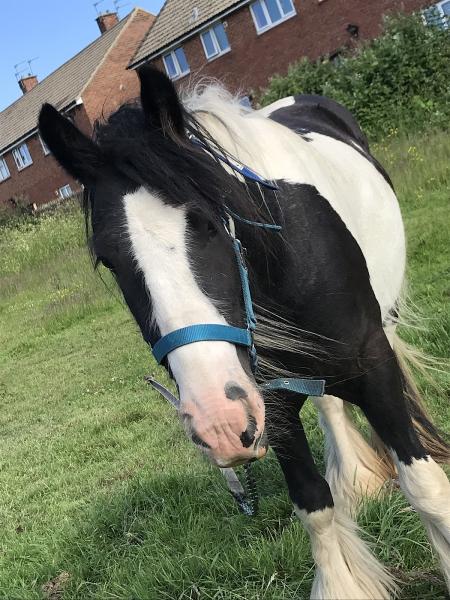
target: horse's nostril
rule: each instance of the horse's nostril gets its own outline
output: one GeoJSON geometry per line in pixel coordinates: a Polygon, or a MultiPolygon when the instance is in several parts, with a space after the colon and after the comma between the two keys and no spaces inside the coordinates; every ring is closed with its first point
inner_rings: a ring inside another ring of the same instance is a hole
{"type": "Polygon", "coordinates": [[[249,448],[254,443],[257,426],[256,420],[251,414],[248,418],[249,424],[247,430],[241,434],[240,439],[242,444],[244,448],[249,448]]]}
{"type": "Polygon", "coordinates": [[[247,448],[251,447],[255,439],[255,437],[249,435],[248,431],[246,431],[241,434],[240,439],[242,444],[244,448],[247,448]]]}
{"type": "Polygon", "coordinates": [[[245,401],[248,397],[247,392],[240,386],[236,383],[230,380],[225,386],[225,394],[227,398],[234,401],[237,400],[245,401]]]}

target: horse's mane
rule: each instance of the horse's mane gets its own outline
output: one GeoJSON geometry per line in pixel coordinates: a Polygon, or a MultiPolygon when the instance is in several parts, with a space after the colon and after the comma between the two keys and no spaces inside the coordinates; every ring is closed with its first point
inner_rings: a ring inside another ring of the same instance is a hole
{"type": "MultiPolygon", "coordinates": [[[[185,204],[217,221],[222,218],[225,205],[246,219],[274,222],[265,202],[265,196],[258,185],[244,181],[227,170],[219,160],[192,143],[188,137],[180,137],[173,132],[149,127],[138,99],[124,104],[108,118],[97,121],[94,128],[94,139],[100,147],[107,164],[137,185],[156,190],[169,202],[175,205],[185,204]]],[[[224,155],[225,150],[220,143],[209,131],[203,122],[210,118],[220,122],[224,131],[228,131],[231,139],[237,138],[233,121],[250,111],[239,104],[237,99],[228,94],[218,84],[195,89],[183,98],[183,109],[187,133],[194,136],[206,147],[224,155]]],[[[94,197],[88,190],[84,196],[84,209],[88,231],[94,197]]]]}

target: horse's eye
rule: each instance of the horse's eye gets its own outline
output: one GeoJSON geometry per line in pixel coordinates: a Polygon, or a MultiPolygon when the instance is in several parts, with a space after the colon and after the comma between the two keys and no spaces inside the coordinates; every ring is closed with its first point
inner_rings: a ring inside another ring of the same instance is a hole
{"type": "Polygon", "coordinates": [[[217,229],[213,223],[212,222],[208,222],[207,228],[209,237],[212,237],[216,235],[217,233],[217,229]]]}
{"type": "Polygon", "coordinates": [[[191,213],[188,218],[191,225],[196,232],[201,235],[207,235],[208,239],[214,237],[217,233],[217,229],[213,222],[200,215],[196,213],[191,213]]]}

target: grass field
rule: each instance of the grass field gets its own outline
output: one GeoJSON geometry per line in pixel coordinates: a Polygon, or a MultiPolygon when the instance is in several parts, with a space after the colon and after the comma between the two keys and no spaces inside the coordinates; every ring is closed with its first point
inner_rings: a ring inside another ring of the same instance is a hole
{"type": "MultiPolygon", "coordinates": [[[[84,242],[81,214],[72,209],[17,228],[0,230],[0,522],[0,598],[10,600],[56,599],[197,600],[298,600],[308,597],[313,571],[307,535],[294,519],[283,479],[273,455],[256,466],[261,499],[260,515],[252,520],[239,514],[218,472],[203,461],[184,436],[170,407],[146,387],[143,376],[157,371],[149,353],[106,272],[102,280],[93,273],[84,242]]],[[[444,357],[449,355],[450,311],[449,243],[450,139],[443,133],[420,138],[392,138],[375,149],[395,180],[405,217],[409,241],[410,295],[424,317],[425,330],[410,330],[403,335],[426,351],[444,357]]],[[[445,588],[418,517],[397,491],[364,504],[358,519],[368,539],[375,543],[376,553],[402,580],[403,598],[438,600],[446,597],[445,588]]],[[[447,431],[450,422],[449,401],[429,388],[426,392],[436,421],[447,431]]],[[[316,427],[314,411],[307,407],[305,417],[309,436],[319,464],[323,467],[322,436],[316,427]]],[[[449,390],[448,377],[436,373],[436,378],[449,390]]]]}

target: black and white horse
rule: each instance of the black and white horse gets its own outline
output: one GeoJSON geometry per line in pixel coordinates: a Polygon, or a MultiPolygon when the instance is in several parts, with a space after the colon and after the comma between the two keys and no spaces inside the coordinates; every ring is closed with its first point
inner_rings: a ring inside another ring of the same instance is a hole
{"type": "Polygon", "coordinates": [[[326,395],[315,401],[327,439],[328,453],[326,480],[317,471],[298,414],[306,398],[286,391],[263,395],[252,373],[246,348],[223,341],[201,341],[175,349],[164,362],[179,386],[182,420],[193,442],[219,466],[226,467],[265,455],[264,429],[280,461],[297,514],[310,534],[316,569],[312,598],[390,598],[397,585],[360,538],[351,516],[357,498],[378,489],[396,469],[403,493],[422,518],[446,576],[450,581],[450,484],[436,461],[448,461],[449,449],[421,408],[419,395],[403,363],[402,347],[395,331],[405,269],[405,237],[398,202],[387,174],[371,155],[366,140],[355,120],[346,110],[328,99],[309,96],[285,99],[257,113],[246,109],[216,86],[208,87],[181,102],[171,82],[162,74],[147,67],[140,72],[141,102],[123,106],[96,130],[95,140],[89,139],[48,104],[43,107],[39,124],[42,137],[61,165],[85,185],[87,221],[92,223],[92,246],[97,259],[112,271],[146,341],[152,345],[172,331],[198,324],[245,326],[245,315],[239,271],[224,214],[240,215],[231,221],[246,250],[252,292],[259,319],[255,340],[261,366],[257,376],[299,376],[326,379],[326,395]],[[343,402],[360,407],[379,438],[385,459],[368,444],[352,423],[343,402]],[[233,157],[279,187],[274,191],[242,177],[217,159],[217,153],[233,157]],[[246,221],[280,224],[281,233],[250,225],[246,221]]]}

